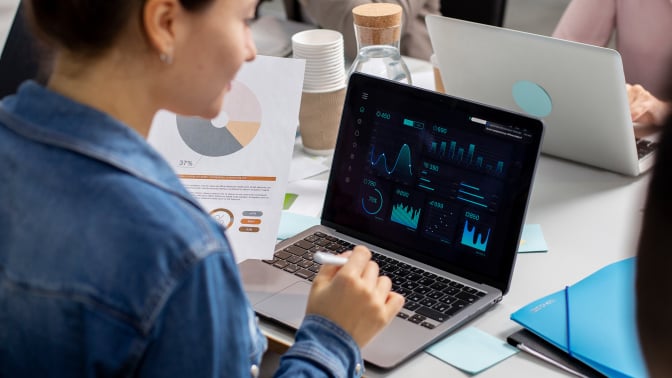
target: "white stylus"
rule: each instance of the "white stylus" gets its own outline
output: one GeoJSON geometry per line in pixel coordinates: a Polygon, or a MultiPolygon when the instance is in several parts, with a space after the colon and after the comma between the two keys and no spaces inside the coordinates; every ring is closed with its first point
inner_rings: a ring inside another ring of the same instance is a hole
{"type": "Polygon", "coordinates": [[[313,259],[316,263],[339,266],[343,265],[349,260],[345,257],[335,255],[325,252],[318,252],[320,251],[314,253],[313,259]]]}

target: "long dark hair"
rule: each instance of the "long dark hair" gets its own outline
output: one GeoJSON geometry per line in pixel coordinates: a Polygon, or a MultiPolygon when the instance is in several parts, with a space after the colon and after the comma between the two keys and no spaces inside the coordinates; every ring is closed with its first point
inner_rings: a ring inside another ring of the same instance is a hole
{"type": "MultiPolygon", "coordinates": [[[[667,296],[672,295],[672,238],[672,113],[665,122],[657,153],[656,162],[650,179],[638,249],[636,281],[636,313],[640,342],[647,366],[651,377],[672,377],[672,301],[667,301],[667,296]]],[[[672,80],[668,80],[667,99],[672,98],[672,80]]]]}

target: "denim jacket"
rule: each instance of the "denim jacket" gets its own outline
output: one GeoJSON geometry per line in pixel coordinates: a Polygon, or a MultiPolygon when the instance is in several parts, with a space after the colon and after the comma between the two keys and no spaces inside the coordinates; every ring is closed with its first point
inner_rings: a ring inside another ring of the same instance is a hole
{"type": "MultiPolygon", "coordinates": [[[[257,375],[266,340],[259,331],[255,317],[243,291],[234,257],[223,231],[188,193],[165,161],[135,131],[103,113],[59,95],[32,82],[25,83],[16,95],[5,98],[0,104],[0,312],[0,376],[60,376],[64,377],[107,376],[241,377],[257,375]]],[[[364,371],[359,349],[347,333],[325,318],[310,314],[296,334],[296,342],[282,358],[278,376],[358,376],[364,371]]]]}

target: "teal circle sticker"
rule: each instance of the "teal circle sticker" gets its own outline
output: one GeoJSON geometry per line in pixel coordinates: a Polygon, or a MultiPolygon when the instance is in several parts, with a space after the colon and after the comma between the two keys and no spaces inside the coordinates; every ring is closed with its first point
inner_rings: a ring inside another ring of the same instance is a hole
{"type": "Polygon", "coordinates": [[[515,83],[512,88],[512,95],[517,105],[526,113],[536,117],[546,117],[552,112],[552,102],[550,97],[544,88],[534,82],[522,80],[515,83]]]}

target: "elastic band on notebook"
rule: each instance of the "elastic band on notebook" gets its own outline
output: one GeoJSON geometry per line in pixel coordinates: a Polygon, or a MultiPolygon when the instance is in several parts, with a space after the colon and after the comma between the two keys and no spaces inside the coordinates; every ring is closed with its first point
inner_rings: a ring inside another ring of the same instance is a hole
{"type": "Polygon", "coordinates": [[[567,350],[570,357],[573,357],[573,355],[570,342],[570,328],[569,307],[569,286],[565,286],[565,290],[564,291],[565,295],[566,309],[566,332],[567,350]]]}

